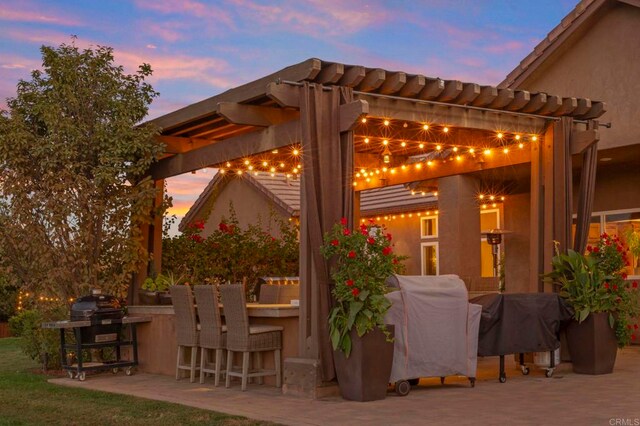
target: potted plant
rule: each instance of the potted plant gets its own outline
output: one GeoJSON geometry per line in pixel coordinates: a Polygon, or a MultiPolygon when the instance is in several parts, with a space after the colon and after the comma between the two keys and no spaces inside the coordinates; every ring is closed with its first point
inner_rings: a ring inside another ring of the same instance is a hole
{"type": "Polygon", "coordinates": [[[171,285],[175,285],[179,283],[179,279],[176,279],[172,273],[167,275],[157,274],[155,278],[149,277],[143,282],[139,295],[140,303],[144,305],[171,305],[171,297],[169,293],[169,288],[171,285]]]}
{"type": "Polygon", "coordinates": [[[403,258],[394,254],[391,242],[392,237],[372,221],[353,231],[347,228],[347,221],[343,217],[341,224],[337,224],[325,235],[321,253],[332,262],[331,275],[333,282],[332,292],[334,303],[328,319],[338,382],[342,396],[346,399],[362,401],[381,399],[385,397],[390,374],[393,354],[392,331],[384,323],[384,317],[391,304],[385,296],[388,289],[385,283],[386,279],[400,268],[400,262],[403,258]]]}
{"type": "Polygon", "coordinates": [[[618,240],[603,234],[597,245],[587,247],[587,256],[569,249],[566,254],[557,252],[552,261],[553,270],[545,278],[561,285],[560,294],[574,310],[574,319],[567,328],[567,341],[574,372],[586,374],[607,374],[613,371],[618,347],[626,346],[633,338],[631,320],[638,315],[638,299],[637,282],[632,283],[625,281],[626,275],[621,271],[624,266],[623,249],[618,240]]]}

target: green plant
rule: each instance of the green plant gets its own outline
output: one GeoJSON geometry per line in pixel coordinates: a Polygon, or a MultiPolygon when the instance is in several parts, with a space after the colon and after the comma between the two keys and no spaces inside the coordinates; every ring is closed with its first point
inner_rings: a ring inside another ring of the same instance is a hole
{"type": "Polygon", "coordinates": [[[103,46],[81,49],[73,42],[55,47],[42,46],[42,66],[31,72],[30,79],[17,82],[16,96],[7,100],[7,111],[0,111],[0,246],[3,253],[1,264],[21,290],[36,293],[46,292],[64,300],[88,293],[93,287],[121,297],[125,295],[133,274],[147,261],[148,253],[143,245],[142,226],[152,221],[152,204],[158,193],[149,174],[150,167],[164,151],[163,145],[154,138],[159,129],[150,124],[142,124],[150,104],[158,94],[146,81],[152,72],[149,64],[142,64],[134,74],[126,74],[123,67],[114,63],[113,49],[103,46]]]}
{"type": "Polygon", "coordinates": [[[33,309],[25,310],[16,315],[9,320],[9,325],[12,335],[21,337],[20,346],[24,353],[32,359],[41,362],[45,368],[59,368],[61,364],[60,357],[60,341],[58,330],[48,329],[43,329],[41,325],[43,322],[56,320],[66,315],[66,308],[60,306],[56,306],[45,310],[39,309],[33,309]]]}
{"type": "Polygon", "coordinates": [[[390,337],[384,323],[384,317],[391,304],[385,296],[388,289],[385,282],[388,277],[402,268],[400,261],[406,257],[395,255],[391,244],[392,235],[384,232],[384,228],[371,221],[367,224],[362,224],[358,230],[351,231],[346,226],[346,219],[342,218],[341,224],[336,224],[324,237],[324,244],[321,248],[321,254],[333,262],[331,277],[333,281],[332,292],[335,302],[329,317],[330,336],[334,350],[340,349],[348,357],[351,351],[350,332],[354,326],[359,337],[377,327],[390,337]]]}
{"type": "Polygon", "coordinates": [[[633,330],[638,327],[630,325],[639,314],[637,282],[628,282],[624,280],[626,274],[622,273],[621,269],[615,270],[615,265],[624,265],[622,258],[623,251],[603,234],[600,242],[595,247],[591,247],[590,254],[585,256],[572,250],[562,253],[557,252],[552,259],[552,271],[544,276],[545,280],[561,284],[560,296],[565,298],[574,311],[574,317],[578,322],[582,322],[592,313],[608,313],[610,326],[615,329],[618,345],[622,347],[630,343],[633,338],[633,330]]]}

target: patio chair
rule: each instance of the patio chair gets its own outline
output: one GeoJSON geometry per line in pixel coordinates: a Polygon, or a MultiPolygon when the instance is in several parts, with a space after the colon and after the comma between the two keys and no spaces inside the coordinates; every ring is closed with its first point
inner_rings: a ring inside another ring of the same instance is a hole
{"type": "Polygon", "coordinates": [[[194,288],[195,296],[200,324],[200,384],[204,383],[205,373],[214,373],[214,386],[218,386],[223,360],[224,351],[226,350],[226,327],[222,325],[218,301],[218,292],[215,285],[196,285],[194,288]],[[210,363],[212,351],[215,351],[215,359],[214,363],[210,363]]]}
{"type": "Polygon", "coordinates": [[[192,384],[195,380],[195,372],[199,369],[197,366],[197,358],[199,343],[199,332],[197,328],[196,314],[191,287],[184,285],[170,287],[175,316],[176,339],[178,347],[176,370],[176,380],[181,379],[181,370],[188,370],[190,373],[190,381],[192,384]],[[186,365],[185,358],[187,349],[190,349],[190,363],[186,365]]]}
{"type": "Polygon", "coordinates": [[[241,377],[241,390],[245,392],[248,378],[257,377],[261,385],[263,376],[276,375],[276,386],[281,388],[281,363],[282,333],[283,327],[264,325],[250,325],[245,301],[244,288],[241,284],[220,286],[221,296],[227,328],[227,353],[226,388],[230,387],[231,377],[241,377]],[[266,370],[262,368],[262,361],[261,354],[266,351],[274,351],[275,370],[266,370]],[[233,352],[243,352],[241,371],[234,370],[233,365],[233,352]],[[249,372],[250,353],[255,353],[256,368],[249,372]]]}
{"type": "Polygon", "coordinates": [[[277,284],[270,284],[264,283],[260,286],[259,303],[262,304],[278,304],[278,298],[279,290],[281,286],[277,284]]]}
{"type": "Polygon", "coordinates": [[[290,284],[288,285],[281,285],[278,293],[278,298],[277,303],[282,304],[290,304],[292,299],[299,299],[299,284],[290,284]]]}

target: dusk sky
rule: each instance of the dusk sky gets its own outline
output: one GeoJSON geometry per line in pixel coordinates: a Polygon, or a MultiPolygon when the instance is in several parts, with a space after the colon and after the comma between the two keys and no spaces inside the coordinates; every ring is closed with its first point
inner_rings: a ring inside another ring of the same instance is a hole
{"type": "MultiPolygon", "coordinates": [[[[30,70],[41,67],[40,46],[69,43],[72,35],[77,35],[77,46],[104,45],[114,47],[116,61],[133,73],[142,62],[150,63],[155,73],[149,81],[161,95],[151,106],[150,118],[159,116],[312,57],[349,64],[355,64],[486,84],[498,84],[576,4],[578,0],[368,0],[274,0],[225,0],[211,1],[179,0],[55,0],[0,0],[0,109],[6,108],[6,98],[14,96],[18,79],[28,79],[30,70]]],[[[173,215],[183,216],[212,176],[211,170],[169,179],[169,191],[174,199],[173,215]]]]}

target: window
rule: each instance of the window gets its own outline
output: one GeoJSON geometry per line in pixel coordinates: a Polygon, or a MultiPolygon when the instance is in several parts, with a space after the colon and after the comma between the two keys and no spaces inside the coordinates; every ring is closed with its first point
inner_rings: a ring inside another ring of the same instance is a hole
{"type": "Polygon", "coordinates": [[[436,242],[421,243],[421,253],[422,275],[438,275],[439,264],[438,259],[438,243],[436,242]]]}
{"type": "Polygon", "coordinates": [[[438,224],[437,217],[436,216],[432,217],[421,217],[421,238],[425,239],[428,238],[438,238],[438,224]]]}
{"type": "MultiPolygon", "coordinates": [[[[481,248],[480,252],[481,256],[481,277],[494,277],[493,263],[492,246],[488,244],[486,238],[482,237],[481,240],[481,248]]],[[[482,233],[492,229],[500,229],[500,213],[499,209],[490,209],[488,210],[481,210],[480,219],[480,226],[482,233]]]]}
{"type": "MultiPolygon", "coordinates": [[[[634,255],[634,248],[640,252],[640,210],[636,209],[632,210],[624,210],[593,213],[590,223],[589,229],[588,244],[593,245],[599,241],[600,236],[603,232],[618,237],[629,250],[626,253],[626,260],[628,265],[625,270],[629,277],[634,278],[640,277],[640,255],[634,255]]],[[[575,231],[576,219],[574,215],[572,230],[572,236],[575,237],[575,231]]]]}

